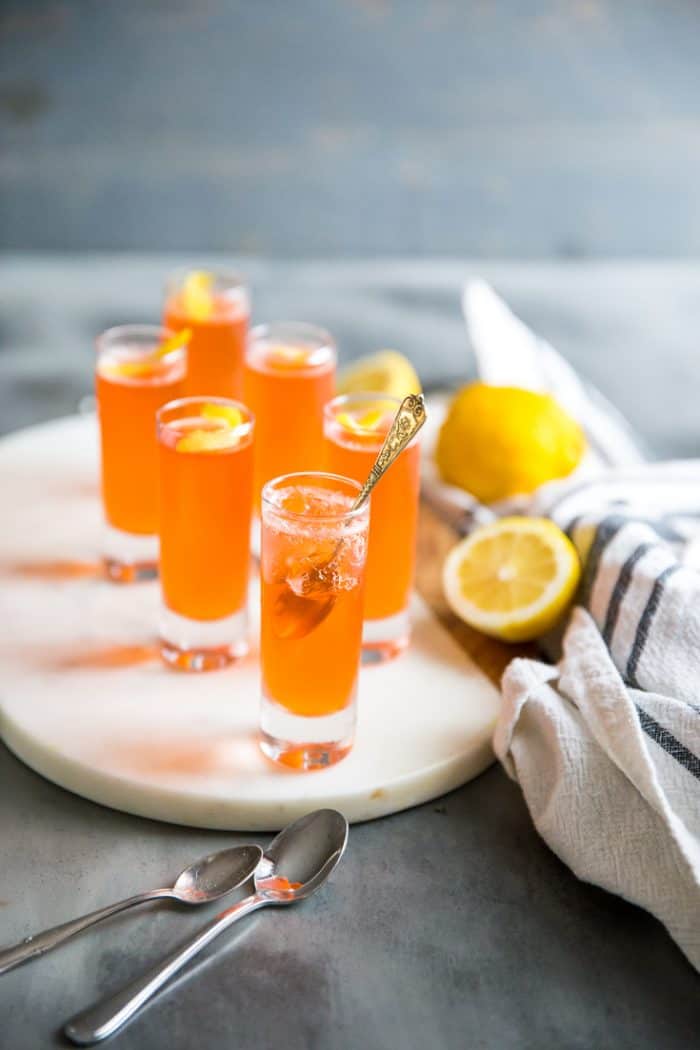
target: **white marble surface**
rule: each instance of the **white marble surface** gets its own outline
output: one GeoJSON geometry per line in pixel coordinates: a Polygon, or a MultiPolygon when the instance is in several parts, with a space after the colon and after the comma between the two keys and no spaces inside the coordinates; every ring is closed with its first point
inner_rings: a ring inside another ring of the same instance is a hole
{"type": "MultiPolygon", "coordinates": [[[[61,579],[61,565],[96,561],[100,535],[95,419],[84,415],[25,430],[0,442],[0,487],[13,512],[10,525],[0,533],[0,568],[5,576],[0,594],[0,619],[5,625],[0,651],[4,672],[0,695],[0,735],[15,754],[52,781],[87,798],[118,809],[179,824],[244,831],[277,829],[315,806],[330,805],[343,811],[352,822],[376,818],[439,796],[479,774],[492,760],[490,738],[498,702],[498,692],[462,651],[419,598],[414,599],[414,643],[400,659],[361,673],[357,740],[349,757],[331,769],[308,775],[282,769],[265,759],[257,746],[259,671],[256,651],[236,667],[200,676],[168,671],[150,651],[158,612],[158,582],[119,587],[92,576],[61,579]]],[[[251,609],[257,611],[256,587],[252,584],[251,609]]]]}

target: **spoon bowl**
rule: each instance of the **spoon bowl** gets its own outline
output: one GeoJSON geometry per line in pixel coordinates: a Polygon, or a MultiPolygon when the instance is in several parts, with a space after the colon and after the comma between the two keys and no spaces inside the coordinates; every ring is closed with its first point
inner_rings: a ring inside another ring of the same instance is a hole
{"type": "Polygon", "coordinates": [[[226,895],[239,886],[260,860],[262,852],[255,844],[228,848],[211,854],[184,869],[177,878],[172,888],[172,896],[180,902],[191,905],[197,905],[214,901],[226,895]]]}
{"type": "Polygon", "coordinates": [[[267,848],[254,874],[255,892],[264,898],[266,903],[289,904],[307,898],[327,879],[340,860],[347,844],[348,830],[347,820],[338,812],[330,809],[323,809],[304,816],[283,830],[267,848]]]}
{"type": "Polygon", "coordinates": [[[173,899],[189,905],[200,905],[216,900],[245,883],[253,873],[262,856],[262,850],[256,845],[246,845],[225,849],[199,860],[182,871],[173,886],[150,890],[26,938],[19,944],[0,950],[0,975],[20,964],[54,949],[75,935],[118,913],[140,904],[165,899],[173,899]]]}

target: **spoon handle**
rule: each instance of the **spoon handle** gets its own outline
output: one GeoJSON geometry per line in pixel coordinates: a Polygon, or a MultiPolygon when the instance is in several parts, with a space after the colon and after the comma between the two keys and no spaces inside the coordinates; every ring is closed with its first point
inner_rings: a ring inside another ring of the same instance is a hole
{"type": "Polygon", "coordinates": [[[412,394],[405,397],[400,406],[369,474],[352,508],[356,509],[365,502],[377,482],[423,426],[426,419],[426,412],[423,394],[412,394]]]}
{"type": "Polygon", "coordinates": [[[134,896],[26,938],[17,945],[0,950],[0,975],[32,958],[40,956],[58,946],[77,934],[109,917],[136,905],[149,901],[173,896],[171,889],[158,889],[134,896]]]}
{"type": "Polygon", "coordinates": [[[99,1001],[67,1022],[63,1030],[68,1037],[79,1046],[91,1045],[113,1034],[126,1025],[169,979],[206,946],[233,923],[266,903],[263,897],[254,894],[244,899],[215,918],[196,935],[173,953],[163,959],[153,967],[112,995],[99,1001]]]}

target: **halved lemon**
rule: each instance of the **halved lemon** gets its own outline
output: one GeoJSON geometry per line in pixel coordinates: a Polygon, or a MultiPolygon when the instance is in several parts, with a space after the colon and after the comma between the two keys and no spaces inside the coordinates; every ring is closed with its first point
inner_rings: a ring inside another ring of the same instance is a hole
{"type": "Polygon", "coordinates": [[[404,355],[394,350],[381,350],[373,354],[362,357],[353,362],[341,372],[337,384],[337,392],[342,395],[367,391],[381,393],[394,397],[403,398],[412,393],[421,393],[421,383],[413,365],[404,355]]]}
{"type": "Polygon", "coordinates": [[[547,518],[507,517],[479,528],[458,544],[448,555],[443,566],[443,588],[450,607],[464,621],[486,634],[512,642],[533,640],[553,627],[573,598],[580,576],[580,563],[576,549],[564,533],[547,518]]]}

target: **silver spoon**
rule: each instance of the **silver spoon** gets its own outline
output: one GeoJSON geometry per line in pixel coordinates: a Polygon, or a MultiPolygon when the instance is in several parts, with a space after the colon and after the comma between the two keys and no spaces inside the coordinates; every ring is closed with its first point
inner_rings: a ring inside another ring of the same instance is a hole
{"type": "Polygon", "coordinates": [[[262,856],[262,851],[258,845],[245,845],[225,849],[203,858],[182,871],[172,887],[152,890],[131,897],[25,939],[17,945],[0,951],[0,975],[27,960],[44,954],[80,932],[107,918],[138,904],[159,899],[173,899],[185,904],[196,905],[215,901],[242,885],[254,872],[262,856]]]}
{"type": "Polygon", "coordinates": [[[288,905],[307,898],[324,883],[339,861],[345,848],[348,832],[347,820],[337,811],[326,809],[315,811],[288,825],[268,846],[254,874],[255,893],[227,909],[204,927],[201,932],[144,974],[113,995],[97,1003],[72,1019],[64,1027],[65,1034],[77,1045],[86,1046],[102,1040],[118,1031],[146,1004],[165,983],[210,942],[239,919],[260,908],[270,905],[288,905]]]}

